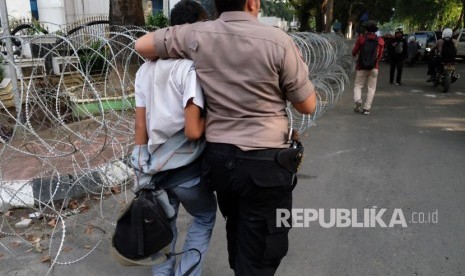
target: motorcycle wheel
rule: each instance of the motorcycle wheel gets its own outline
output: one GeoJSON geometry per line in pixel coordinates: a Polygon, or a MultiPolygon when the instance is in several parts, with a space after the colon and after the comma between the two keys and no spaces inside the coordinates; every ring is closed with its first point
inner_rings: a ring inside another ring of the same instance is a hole
{"type": "Polygon", "coordinates": [[[451,83],[451,77],[450,73],[449,73],[444,76],[443,85],[444,86],[443,91],[445,93],[449,91],[451,83]]]}

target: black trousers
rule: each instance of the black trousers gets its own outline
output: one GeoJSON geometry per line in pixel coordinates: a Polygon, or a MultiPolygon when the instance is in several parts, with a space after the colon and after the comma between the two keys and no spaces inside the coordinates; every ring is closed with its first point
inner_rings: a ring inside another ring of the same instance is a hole
{"type": "Polygon", "coordinates": [[[230,268],[234,269],[235,275],[260,276],[273,275],[279,265],[282,258],[287,254],[288,246],[288,236],[289,228],[276,226],[276,208],[290,210],[292,206],[292,192],[294,185],[295,175],[280,166],[274,159],[278,149],[271,149],[245,152],[232,145],[224,144],[208,143],[202,166],[202,177],[216,192],[220,210],[226,219],[226,228],[230,268]]]}
{"type": "Polygon", "coordinates": [[[401,83],[402,74],[404,62],[404,59],[402,58],[392,58],[390,61],[390,83],[393,83],[396,69],[397,69],[396,79],[396,83],[401,83]]]}
{"type": "Polygon", "coordinates": [[[441,61],[441,58],[437,56],[432,56],[434,57],[430,57],[428,61],[428,70],[427,74],[433,76],[435,76],[437,72],[442,72],[443,70],[443,65],[441,61]]]}

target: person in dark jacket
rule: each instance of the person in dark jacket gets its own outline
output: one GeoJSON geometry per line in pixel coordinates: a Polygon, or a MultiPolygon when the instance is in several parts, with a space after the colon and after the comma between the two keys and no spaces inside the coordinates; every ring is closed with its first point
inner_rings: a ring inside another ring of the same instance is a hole
{"type": "Polygon", "coordinates": [[[407,42],[403,36],[403,30],[400,28],[396,29],[394,38],[390,42],[387,46],[388,48],[388,52],[390,64],[390,83],[393,84],[394,80],[394,75],[397,69],[395,84],[397,85],[401,85],[401,81],[404,62],[408,55],[408,46],[407,42]]]}

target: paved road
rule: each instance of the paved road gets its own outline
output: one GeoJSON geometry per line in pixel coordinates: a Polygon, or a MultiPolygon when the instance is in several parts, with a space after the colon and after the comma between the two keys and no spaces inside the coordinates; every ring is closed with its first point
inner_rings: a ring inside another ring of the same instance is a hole
{"type": "MultiPolygon", "coordinates": [[[[315,222],[308,227],[291,230],[289,254],[280,267],[278,275],[459,275],[465,273],[465,107],[465,83],[463,79],[453,85],[450,94],[443,94],[426,82],[426,65],[405,69],[402,87],[389,85],[389,66],[383,65],[380,70],[378,91],[375,97],[372,115],[368,116],[354,114],[352,103],[352,86],[346,91],[337,107],[318,121],[307,142],[308,158],[303,169],[302,179],[295,193],[295,208],[323,208],[327,211],[331,208],[355,208],[360,212],[366,208],[387,208],[386,214],[392,214],[394,209],[401,208],[409,227],[380,228],[324,228],[315,222]],[[433,213],[437,211],[438,223],[413,224],[409,222],[419,220],[415,212],[433,213]]],[[[459,73],[465,77],[465,65],[462,61],[458,66],[459,73]]]]}
{"type": "MultiPolygon", "coordinates": [[[[387,210],[382,218],[388,225],[394,209],[403,213],[408,227],[398,225],[392,228],[376,226],[371,228],[338,227],[324,228],[317,222],[311,222],[308,227],[292,229],[290,236],[290,248],[276,275],[319,275],[324,276],[355,275],[460,275],[465,273],[465,133],[465,78],[452,85],[451,93],[443,94],[426,82],[426,64],[404,69],[403,86],[393,86],[388,84],[388,67],[384,63],[380,70],[380,76],[372,113],[369,117],[353,113],[352,94],[352,85],[347,88],[336,108],[317,121],[305,143],[307,155],[295,194],[295,208],[323,209],[328,223],[331,208],[356,209],[359,214],[358,221],[363,221],[363,211],[370,208],[376,212],[383,208],[387,210]],[[433,215],[435,223],[412,223],[421,219],[420,214],[433,215]]],[[[150,275],[150,268],[123,268],[115,264],[108,254],[108,238],[91,255],[70,265],[59,265],[53,269],[51,275],[150,275]]],[[[8,252],[2,245],[7,245],[12,241],[7,237],[0,240],[0,275],[44,275],[48,266],[39,262],[41,254],[24,252],[27,248],[17,247],[13,253],[11,245],[8,252]]],[[[76,256],[82,256],[86,244],[92,244],[92,238],[97,240],[102,233],[97,228],[87,235],[86,223],[95,218],[95,212],[76,218],[76,224],[69,223],[66,250],[63,254],[63,261],[76,260],[76,256]]],[[[206,259],[203,276],[233,275],[227,265],[224,225],[224,221],[219,215],[209,254],[206,259]]],[[[458,72],[465,77],[465,62],[458,65],[458,72]]],[[[107,203],[107,211],[114,207],[107,203]]],[[[104,235],[109,236],[109,227],[104,235]]]]}

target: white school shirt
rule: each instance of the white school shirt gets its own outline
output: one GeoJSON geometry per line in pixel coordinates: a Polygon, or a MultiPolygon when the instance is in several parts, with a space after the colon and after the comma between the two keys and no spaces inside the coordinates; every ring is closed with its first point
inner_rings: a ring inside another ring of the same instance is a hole
{"type": "Polygon", "coordinates": [[[146,123],[148,138],[148,149],[151,154],[162,144],[166,142],[169,138],[179,131],[184,128],[184,109],[189,99],[193,98],[193,103],[203,109],[204,107],[204,99],[201,87],[196,75],[195,68],[191,60],[183,59],[170,59],[166,60],[150,61],[143,64],[139,69],[136,75],[135,84],[135,93],[136,107],[146,107],[146,123]]]}

